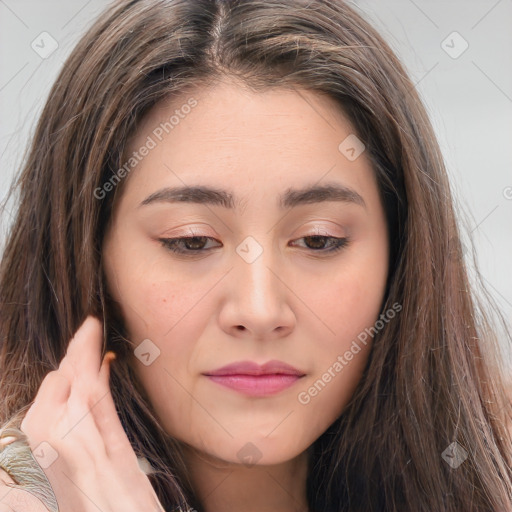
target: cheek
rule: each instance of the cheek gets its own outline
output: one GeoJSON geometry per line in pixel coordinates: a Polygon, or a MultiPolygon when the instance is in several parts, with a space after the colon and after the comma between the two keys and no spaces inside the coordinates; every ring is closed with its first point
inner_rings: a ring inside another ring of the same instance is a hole
{"type": "Polygon", "coordinates": [[[115,297],[119,302],[130,334],[134,342],[138,342],[146,337],[151,336],[162,340],[171,335],[174,329],[179,329],[181,321],[188,315],[200,316],[201,300],[209,283],[202,280],[195,280],[190,276],[171,268],[168,262],[160,260],[147,263],[141,255],[133,254],[129,260],[118,260],[118,264],[114,267],[109,280],[110,285],[115,284],[115,297]]]}
{"type": "Polygon", "coordinates": [[[151,360],[147,366],[138,357],[137,349],[131,358],[131,366],[150,398],[155,412],[168,432],[178,433],[183,423],[190,425],[194,421],[193,414],[194,401],[190,400],[190,393],[194,396],[198,394],[195,389],[195,381],[191,378],[200,366],[201,360],[196,343],[204,329],[208,319],[206,315],[205,304],[201,299],[205,293],[203,287],[198,284],[195,287],[190,279],[185,280],[164,278],[157,279],[152,273],[145,272],[144,276],[134,276],[127,288],[123,301],[123,309],[130,337],[136,347],[145,340],[151,360]],[[169,404],[169,397],[173,397],[172,408],[169,404]]]}
{"type": "Polygon", "coordinates": [[[310,430],[319,435],[338,418],[347,405],[360,381],[371,350],[372,338],[365,330],[374,323],[378,313],[378,309],[370,311],[365,301],[354,300],[353,296],[351,300],[340,299],[336,306],[326,303],[322,309],[325,320],[334,332],[315,337],[314,350],[311,351],[312,371],[297,391],[296,399],[299,408],[308,419],[310,430]]]}
{"type": "Polygon", "coordinates": [[[320,348],[321,353],[332,355],[338,351],[345,350],[358,335],[377,320],[383,302],[386,280],[386,269],[384,264],[368,260],[357,255],[336,271],[328,273],[322,281],[318,281],[314,287],[311,282],[302,292],[303,296],[307,298],[307,303],[312,305],[312,310],[321,322],[316,322],[324,326],[322,330],[324,334],[315,338],[315,346],[320,348]]]}
{"type": "Polygon", "coordinates": [[[354,354],[352,350],[341,350],[337,353],[332,355],[315,375],[311,378],[299,389],[296,397],[299,410],[299,417],[303,417],[305,422],[308,426],[308,430],[313,439],[318,438],[343,412],[352,397],[359,382],[370,351],[370,343],[357,348],[358,353],[354,354]],[[350,354],[350,360],[346,357],[350,354]]]}
{"type": "Polygon", "coordinates": [[[314,370],[301,387],[297,396],[298,404],[306,409],[308,416],[320,432],[340,415],[352,396],[360,380],[370,352],[376,325],[380,312],[385,289],[386,273],[386,260],[370,255],[366,257],[361,253],[352,261],[347,263],[343,269],[333,274],[325,281],[324,286],[316,287],[314,294],[309,287],[308,297],[315,306],[315,310],[323,324],[316,336],[310,338],[315,340],[312,356],[314,363],[314,370]]]}

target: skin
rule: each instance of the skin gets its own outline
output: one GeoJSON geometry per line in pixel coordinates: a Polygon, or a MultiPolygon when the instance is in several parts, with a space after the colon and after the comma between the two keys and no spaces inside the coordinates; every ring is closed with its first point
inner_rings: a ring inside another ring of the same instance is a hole
{"type": "Polygon", "coordinates": [[[10,487],[11,484],[16,484],[16,482],[10,477],[8,473],[0,469],[0,512],[12,512],[12,510],[24,510],[32,512],[48,512],[47,508],[44,505],[38,498],[26,491],[10,487]]]}
{"type": "MultiPolygon", "coordinates": [[[[50,483],[58,503],[60,512],[125,511],[134,512],[142,510],[164,512],[162,507],[147,476],[139,466],[136,456],[124,431],[116,411],[109,385],[109,376],[113,353],[109,352],[102,359],[103,327],[99,320],[89,316],[71,340],[66,353],[57,370],[49,372],[43,380],[33,403],[21,423],[20,430],[26,434],[32,454],[43,470],[50,483]]],[[[46,509],[40,501],[22,488],[12,489],[7,486],[14,481],[3,472],[0,476],[0,510],[24,510],[35,512],[46,509]]]]}
{"type": "MultiPolygon", "coordinates": [[[[388,235],[384,213],[373,172],[364,152],[354,160],[347,159],[337,146],[354,131],[333,100],[308,92],[276,89],[257,94],[228,81],[193,92],[198,104],[147,154],[128,178],[106,235],[103,250],[108,291],[119,303],[134,349],[144,340],[150,340],[145,350],[158,355],[145,365],[134,351],[131,362],[165,430],[182,443],[192,482],[206,512],[306,511],[307,450],[342,412],[358,384],[372,344],[359,344],[360,349],[333,378],[332,367],[365,329],[372,326],[379,317],[388,269],[388,235]],[[213,382],[204,373],[236,361],[251,360],[261,364],[275,358],[302,370],[303,374],[292,386],[273,395],[253,398],[213,382]],[[160,188],[185,185],[227,186],[242,203],[233,211],[218,205],[155,202],[141,207],[141,202],[160,188]],[[277,207],[277,197],[289,188],[330,182],[352,188],[363,198],[365,206],[351,202],[320,201],[282,210],[277,207]],[[197,236],[212,237],[192,247],[214,248],[192,256],[176,255],[159,239],[197,236]],[[326,253],[333,239],[310,239],[314,236],[349,237],[349,243],[338,252],[326,253]],[[325,385],[305,404],[297,398],[320,379],[325,385]],[[254,246],[263,252],[250,261],[240,256],[254,254],[254,246]],[[241,242],[252,236],[251,246],[241,242]],[[236,250],[250,248],[248,254],[236,250]]],[[[109,386],[109,355],[101,359],[102,323],[90,316],[76,333],[59,368],[46,376],[21,426],[35,454],[40,453],[40,444],[46,441],[59,456],[44,470],[56,495],[61,511],[94,511],[161,510],[147,475],[141,470],[116,412],[109,386]]],[[[153,130],[190,98],[186,96],[155,105],[130,143],[130,152],[141,147],[153,130]]],[[[28,510],[39,510],[24,491],[7,488],[8,476],[0,473],[0,510],[23,506],[28,510]]]]}
{"type": "Polygon", "coordinates": [[[128,154],[140,148],[160,123],[165,121],[192,97],[199,103],[140,161],[124,183],[103,248],[107,285],[112,296],[119,304],[134,348],[144,340],[150,340],[150,353],[159,355],[146,367],[135,354],[131,363],[167,433],[182,442],[193,484],[207,512],[306,510],[307,449],[339,417],[359,381],[372,343],[367,343],[308,404],[299,403],[298,394],[310,388],[348,350],[357,336],[379,318],[388,270],[388,235],[385,217],[372,167],[364,152],[352,162],[337,147],[354,130],[332,99],[311,92],[277,89],[255,93],[230,80],[208,87],[157,104],[143,121],[130,143],[128,154]],[[212,381],[204,373],[236,361],[251,360],[261,364],[275,358],[302,370],[305,375],[285,391],[266,397],[250,397],[212,381]],[[318,202],[280,210],[277,199],[286,189],[330,182],[353,188],[364,200],[365,206],[347,202],[318,202]],[[161,201],[141,206],[143,200],[163,187],[202,185],[228,189],[241,202],[235,210],[219,205],[161,201]],[[210,237],[183,248],[189,255],[174,254],[160,240],[190,236],[210,237]],[[262,255],[249,263],[236,252],[247,237],[253,237],[262,255]],[[331,238],[319,243],[305,237],[319,235],[350,238],[349,244],[338,252],[327,254],[331,238]],[[252,465],[239,452],[252,455],[252,465]],[[201,254],[189,252],[198,246],[201,254]]]}

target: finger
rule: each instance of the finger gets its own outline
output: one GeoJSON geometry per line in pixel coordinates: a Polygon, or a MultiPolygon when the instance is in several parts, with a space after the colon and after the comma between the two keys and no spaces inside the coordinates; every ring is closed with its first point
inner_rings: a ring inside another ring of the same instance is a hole
{"type": "Polygon", "coordinates": [[[67,352],[65,357],[61,363],[65,372],[70,372],[73,368],[75,379],[86,381],[90,379],[96,379],[101,365],[101,356],[103,337],[103,330],[102,325],[98,319],[89,315],[77,331],[68,346],[67,352]],[[68,366],[65,364],[69,362],[68,366]]]}
{"type": "Polygon", "coordinates": [[[47,402],[54,404],[62,404],[66,402],[69,397],[71,386],[71,380],[57,370],[55,370],[48,373],[43,380],[36,395],[34,403],[47,402]]]}
{"type": "Polygon", "coordinates": [[[113,351],[109,351],[105,354],[99,373],[98,378],[102,383],[104,387],[109,389],[110,369],[112,362],[116,359],[116,355],[113,351]]]}
{"type": "Polygon", "coordinates": [[[128,454],[130,458],[136,459],[134,452],[124,430],[116,409],[110,389],[109,381],[110,371],[110,366],[115,358],[115,354],[109,350],[105,356],[104,361],[100,370],[100,378],[103,384],[108,390],[107,396],[104,396],[94,409],[94,417],[99,431],[105,441],[106,451],[111,457],[115,454],[132,452],[133,456],[128,454]]]}
{"type": "Polygon", "coordinates": [[[35,431],[40,429],[40,418],[54,418],[58,415],[57,411],[61,409],[67,401],[70,394],[71,384],[68,378],[58,371],[55,370],[48,373],[43,380],[36,395],[34,402],[23,418],[20,428],[28,436],[33,435],[35,431]]]}

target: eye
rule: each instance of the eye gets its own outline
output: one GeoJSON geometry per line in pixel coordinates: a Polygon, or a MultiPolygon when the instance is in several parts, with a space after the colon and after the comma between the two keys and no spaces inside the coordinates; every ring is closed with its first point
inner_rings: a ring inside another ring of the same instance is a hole
{"type": "Polygon", "coordinates": [[[160,239],[164,247],[177,254],[190,254],[192,255],[207,251],[212,249],[205,249],[204,247],[207,240],[216,240],[211,237],[201,236],[194,236],[190,237],[186,237],[165,239],[160,239]]]}
{"type": "Polygon", "coordinates": [[[312,245],[312,251],[315,252],[330,253],[339,251],[348,245],[350,239],[347,237],[340,238],[331,236],[323,235],[310,235],[297,240],[302,240],[306,241],[306,246],[312,245]]]}
{"type": "MultiPolygon", "coordinates": [[[[178,238],[160,239],[163,246],[172,252],[178,254],[192,256],[207,252],[215,247],[206,248],[208,240],[216,240],[211,237],[203,236],[194,236],[192,237],[184,237],[178,238]]],[[[310,235],[297,240],[304,240],[307,248],[316,253],[331,253],[339,251],[348,245],[349,241],[348,237],[341,238],[323,235],[310,235]]]]}

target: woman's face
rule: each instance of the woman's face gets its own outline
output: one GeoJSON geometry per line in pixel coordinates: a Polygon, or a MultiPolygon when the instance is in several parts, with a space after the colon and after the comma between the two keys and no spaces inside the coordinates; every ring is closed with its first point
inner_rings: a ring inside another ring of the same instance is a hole
{"type": "Polygon", "coordinates": [[[134,348],[131,364],[140,379],[165,430],[175,438],[211,456],[235,463],[275,464],[292,459],[308,448],[340,415],[358,384],[372,341],[366,330],[378,320],[388,271],[387,226],[374,175],[363,146],[333,100],[302,90],[275,89],[255,94],[229,81],[158,105],[147,115],[130,144],[130,175],[118,203],[104,245],[105,270],[110,293],[119,304],[134,348]],[[255,368],[240,367],[211,376],[215,371],[238,362],[252,362],[255,368]],[[296,370],[295,374],[278,363],[261,368],[268,361],[286,363],[296,370]]]}

